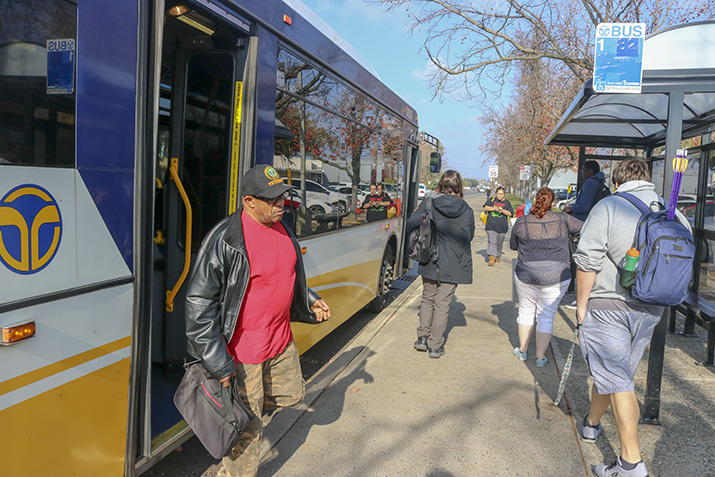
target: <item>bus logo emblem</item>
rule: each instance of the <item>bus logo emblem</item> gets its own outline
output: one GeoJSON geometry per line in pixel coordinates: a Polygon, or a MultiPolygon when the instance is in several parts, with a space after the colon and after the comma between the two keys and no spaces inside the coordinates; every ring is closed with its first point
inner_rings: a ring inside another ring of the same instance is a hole
{"type": "Polygon", "coordinates": [[[42,270],[51,262],[59,248],[62,232],[62,221],[59,207],[57,202],[48,191],[39,186],[31,184],[25,184],[17,187],[6,194],[0,201],[0,260],[7,268],[16,273],[25,275],[33,274],[42,270]]]}

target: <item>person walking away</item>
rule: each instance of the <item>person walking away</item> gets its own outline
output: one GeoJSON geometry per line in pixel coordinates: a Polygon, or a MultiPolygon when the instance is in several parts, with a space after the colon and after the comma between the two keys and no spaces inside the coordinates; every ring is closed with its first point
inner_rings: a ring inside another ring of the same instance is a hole
{"type": "Polygon", "coordinates": [[[463,188],[461,176],[457,171],[448,170],[441,177],[435,192],[430,198],[424,200],[408,219],[406,229],[407,235],[419,226],[421,216],[428,200],[432,200],[434,222],[437,231],[438,257],[437,265],[431,262],[425,265],[419,265],[418,272],[422,277],[423,289],[417,337],[414,348],[419,351],[428,351],[429,358],[438,358],[445,354],[444,343],[450,305],[458,284],[472,284],[472,265],[471,242],[474,236],[475,226],[474,212],[463,199],[463,188]]]}
{"type": "MultiPolygon", "coordinates": [[[[649,475],[641,457],[638,436],[639,404],[634,391],[633,379],[639,362],[663,313],[663,307],[636,301],[630,292],[619,285],[618,265],[623,263],[627,250],[631,247],[637,225],[641,217],[640,211],[627,200],[616,195],[602,199],[591,211],[582,228],[580,241],[573,258],[577,266],[577,320],[580,325],[580,344],[593,381],[590,409],[581,426],[581,436],[584,441],[595,443],[602,429],[600,422],[608,407],[612,407],[621,446],[621,453],[614,464],[594,466],[593,471],[596,476],[618,476],[643,477],[649,475]]],[[[616,187],[616,193],[628,192],[647,204],[664,200],[655,193],[655,185],[651,183],[647,162],[639,159],[622,161],[613,171],[612,179],[616,187]]],[[[689,228],[687,220],[677,211],[678,220],[689,228]]]]}
{"type": "Polygon", "coordinates": [[[553,331],[553,321],[560,302],[572,278],[571,274],[569,245],[570,235],[579,233],[583,222],[572,216],[551,210],[554,203],[554,191],[545,187],[538,191],[528,214],[518,218],[513,226],[510,239],[510,248],[518,251],[518,258],[514,273],[514,282],[519,302],[518,325],[519,346],[513,349],[513,354],[522,361],[526,361],[528,356],[527,351],[534,329],[536,329],[536,367],[544,367],[549,362],[545,354],[550,343],[553,331]]]}
{"type": "Polygon", "coordinates": [[[273,167],[260,164],[247,171],[241,181],[242,200],[238,211],[222,220],[211,230],[202,243],[188,284],[186,302],[186,330],[189,354],[200,360],[209,373],[228,387],[233,376],[238,393],[252,417],[241,439],[228,456],[223,458],[223,466],[218,475],[255,476],[258,468],[261,436],[264,426],[270,419],[270,411],[282,407],[295,405],[303,399],[305,389],[297,350],[290,327],[291,320],[319,323],[331,317],[329,305],[308,287],[299,244],[289,228],[280,222],[283,215],[284,194],[292,188],[281,179],[273,167]]]}
{"type": "Polygon", "coordinates": [[[382,184],[377,184],[373,181],[370,185],[370,194],[366,196],[361,206],[362,209],[366,210],[366,222],[372,222],[389,218],[388,217],[388,208],[390,205],[391,199],[387,193],[383,192],[382,184]]]}
{"type": "Polygon", "coordinates": [[[488,266],[492,266],[496,263],[500,263],[500,258],[503,253],[503,245],[504,239],[509,227],[508,221],[514,214],[511,203],[505,197],[505,189],[500,185],[496,190],[496,196],[488,199],[484,205],[484,209],[488,214],[485,229],[487,233],[488,241],[487,252],[489,259],[488,266]]]}

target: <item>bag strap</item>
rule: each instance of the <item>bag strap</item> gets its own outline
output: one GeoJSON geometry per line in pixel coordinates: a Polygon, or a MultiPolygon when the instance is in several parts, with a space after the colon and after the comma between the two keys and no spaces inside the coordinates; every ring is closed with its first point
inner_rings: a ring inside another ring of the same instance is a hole
{"type": "Polygon", "coordinates": [[[577,323],[576,327],[574,331],[574,338],[566,359],[564,367],[562,373],[559,385],[556,399],[554,401],[554,405],[558,406],[563,396],[565,389],[566,382],[569,376],[572,366],[574,351],[577,342],[579,337],[578,336],[581,325],[581,323],[577,323]]]}
{"type": "MultiPolygon", "coordinates": [[[[425,206],[431,224],[434,224],[434,231],[435,233],[433,239],[435,241],[437,241],[437,235],[436,224],[434,220],[434,216],[432,202],[432,197],[429,197],[423,200],[428,200],[425,206]]],[[[438,256],[432,261],[435,265],[437,277],[437,286],[440,286],[441,283],[440,278],[438,256]]]]}
{"type": "Polygon", "coordinates": [[[224,408],[226,411],[226,415],[231,425],[235,426],[237,422],[237,417],[236,417],[233,405],[233,400],[235,392],[235,386],[234,379],[236,378],[231,378],[228,387],[219,382],[219,384],[221,387],[221,396],[224,408]]]}
{"type": "Polygon", "coordinates": [[[645,215],[650,213],[650,208],[640,199],[634,195],[626,192],[617,192],[615,195],[623,198],[627,200],[638,209],[641,213],[641,215],[645,215]]]}

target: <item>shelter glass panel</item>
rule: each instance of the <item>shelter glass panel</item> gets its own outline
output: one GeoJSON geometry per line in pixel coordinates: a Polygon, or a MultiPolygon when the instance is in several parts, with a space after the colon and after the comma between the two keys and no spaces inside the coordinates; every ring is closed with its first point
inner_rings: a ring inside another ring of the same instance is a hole
{"type": "Polygon", "coordinates": [[[678,207],[692,225],[694,224],[700,228],[704,237],[700,241],[701,250],[694,274],[697,280],[696,289],[699,295],[715,303],[715,202],[712,195],[715,190],[715,151],[706,149],[698,159],[698,162],[702,161],[707,166],[705,172],[705,202],[696,201],[685,198],[678,201],[678,207]],[[702,209],[702,223],[696,220],[702,209]]]}

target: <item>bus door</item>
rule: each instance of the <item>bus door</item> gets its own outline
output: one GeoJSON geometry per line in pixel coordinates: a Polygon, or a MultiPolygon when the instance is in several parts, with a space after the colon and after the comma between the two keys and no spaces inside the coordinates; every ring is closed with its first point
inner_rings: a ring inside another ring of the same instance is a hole
{"type": "Polygon", "coordinates": [[[154,276],[151,330],[150,411],[144,418],[144,441],[149,437],[145,427],[150,424],[152,449],[181,431],[182,419],[173,405],[173,394],[183,374],[183,363],[190,358],[186,350],[185,325],[185,296],[190,270],[203,239],[212,227],[236,208],[239,170],[239,148],[245,147],[240,140],[246,139],[243,102],[247,51],[248,37],[242,33],[231,31],[204,35],[182,23],[169,19],[165,25],[161,65],[156,182],[154,276]]]}

